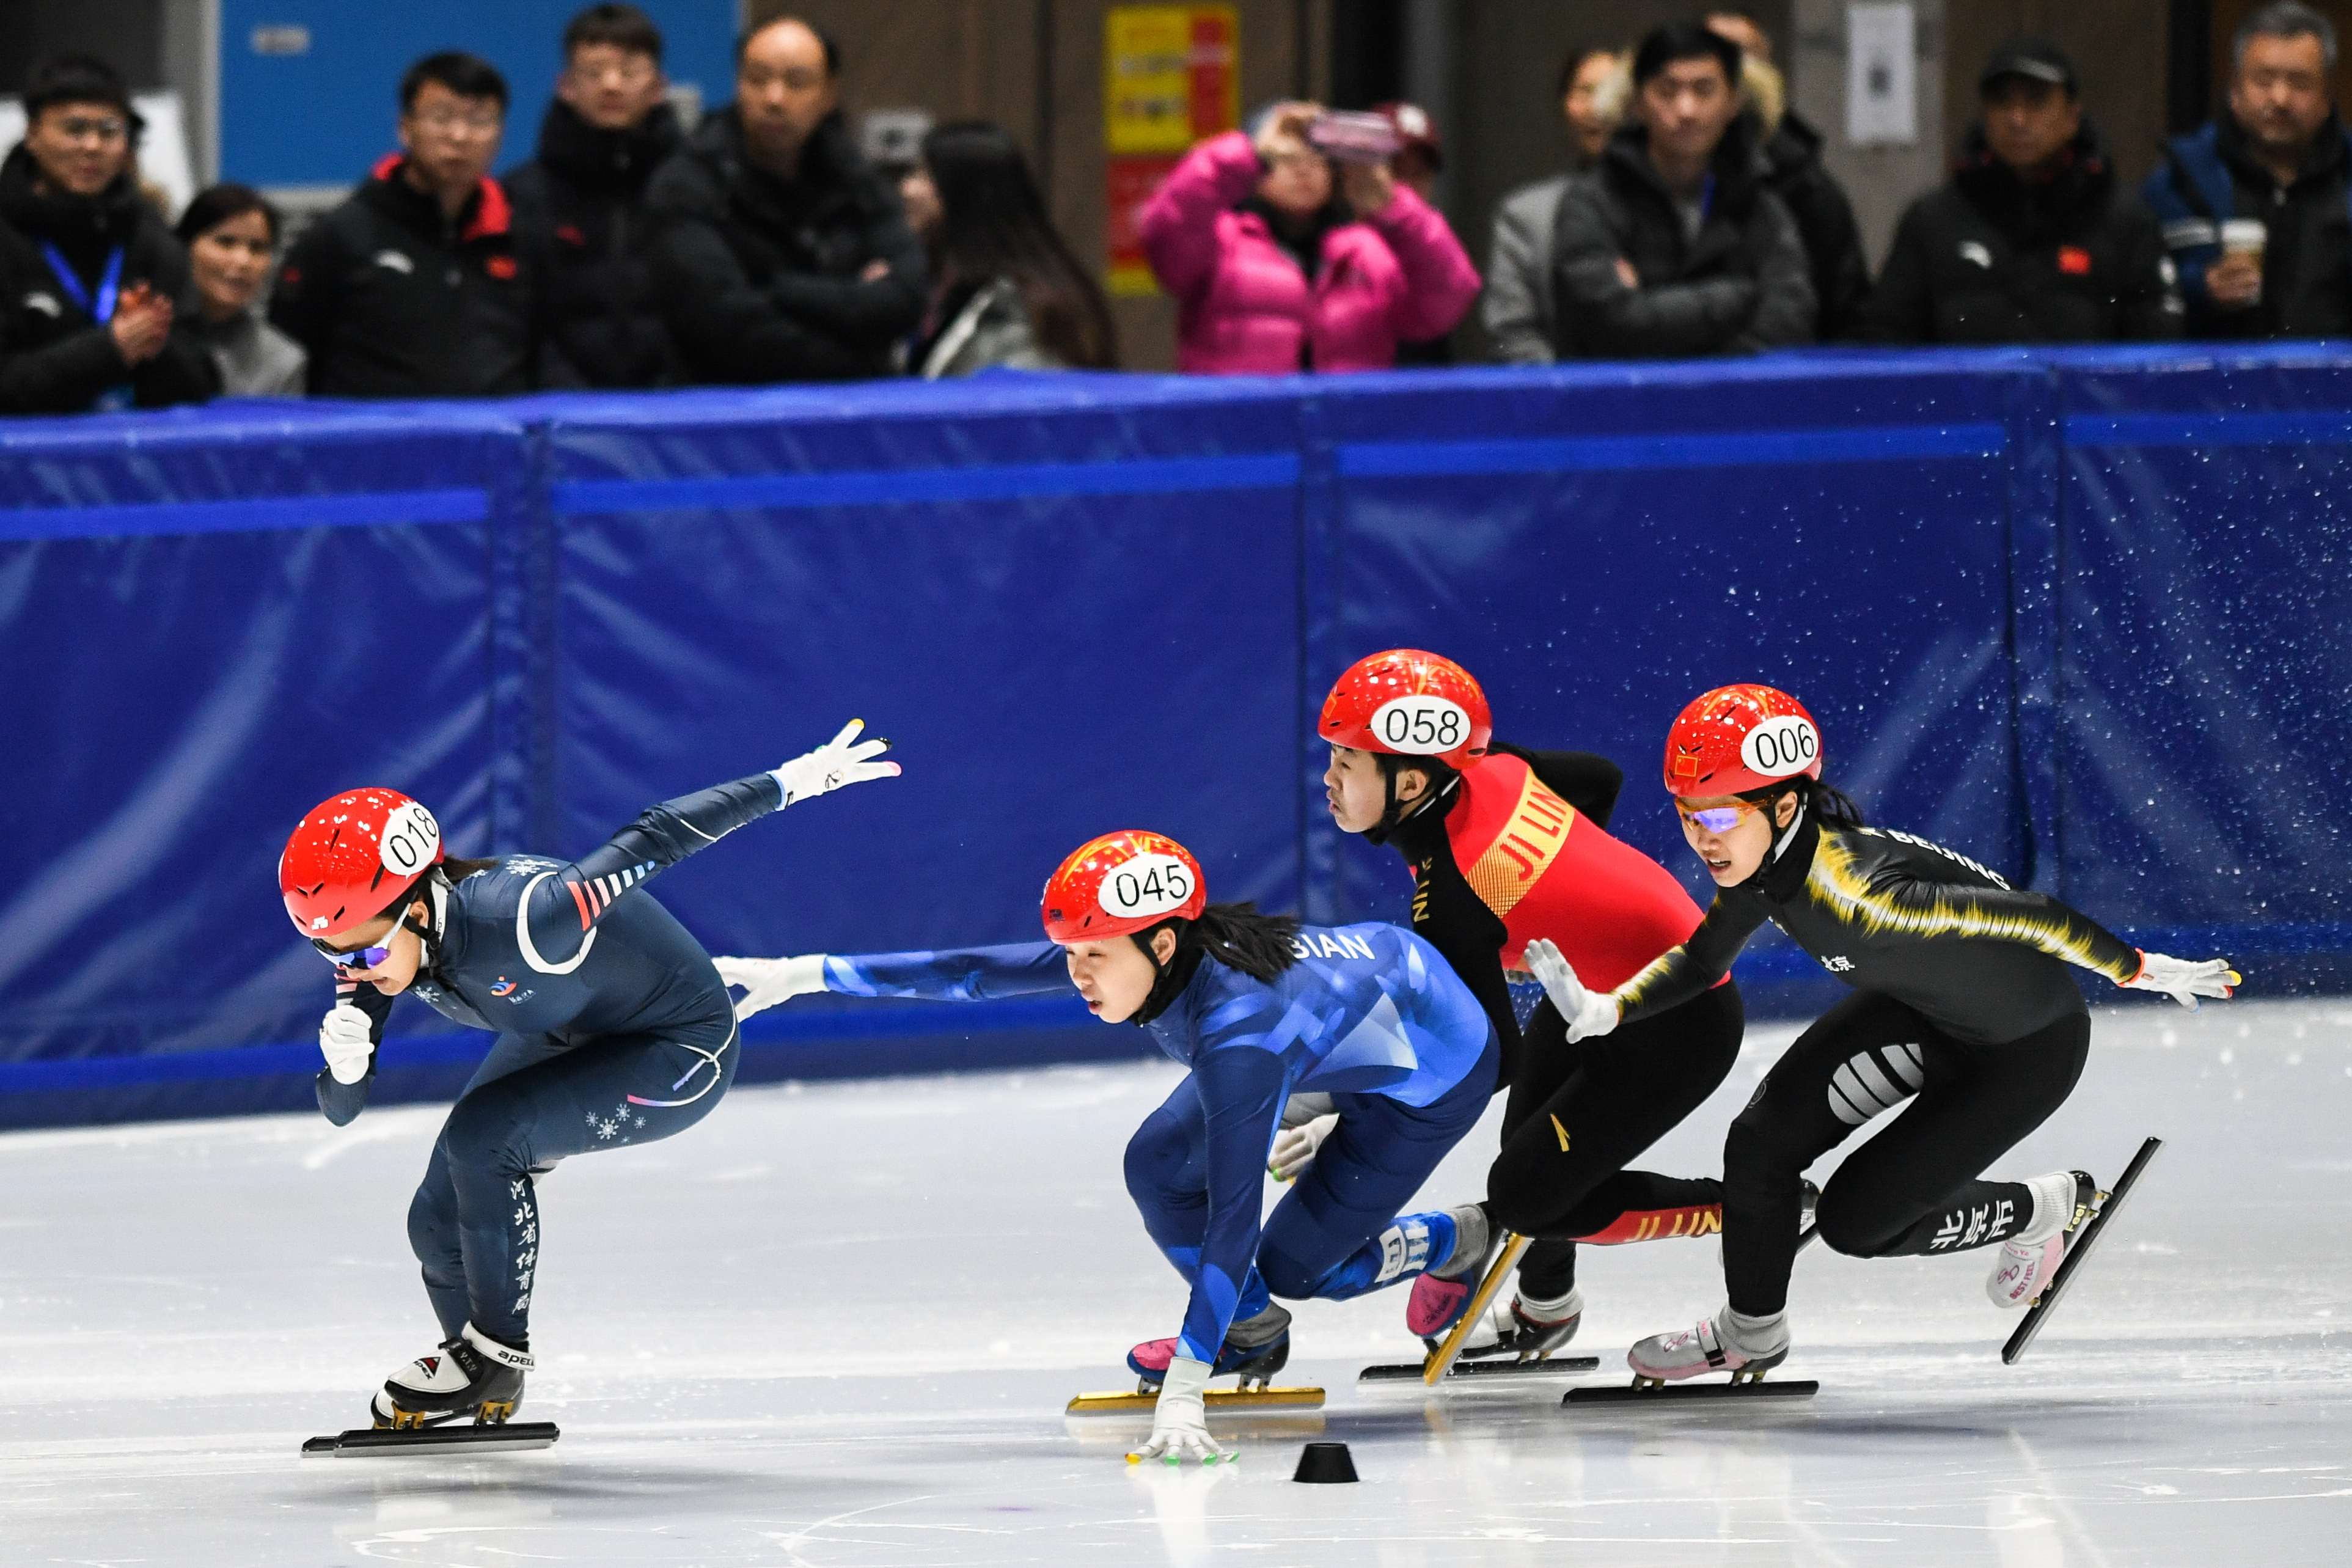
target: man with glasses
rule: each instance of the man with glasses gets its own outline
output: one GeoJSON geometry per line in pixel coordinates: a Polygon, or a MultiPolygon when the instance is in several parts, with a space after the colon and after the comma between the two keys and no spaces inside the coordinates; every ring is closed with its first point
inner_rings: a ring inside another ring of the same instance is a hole
{"type": "Polygon", "coordinates": [[[840,56],[834,41],[804,20],[784,16],[756,26],[737,45],[737,101],[706,120],[650,186],[655,285],[690,380],[740,384],[848,379],[889,374],[893,346],[919,323],[925,305],[925,264],[895,192],[861,158],[838,111],[840,56]]]}
{"type": "Polygon", "coordinates": [[[314,395],[368,397],[443,397],[517,394],[532,385],[532,279],[514,237],[507,193],[488,174],[499,149],[509,91],[500,73],[477,56],[446,51],[412,65],[400,84],[399,152],[386,156],[353,196],[313,226],[288,254],[271,306],[271,321],[307,349],[314,395]]]}
{"type": "Polygon", "coordinates": [[[102,60],[65,55],[38,67],[24,97],[27,121],[24,141],[0,163],[0,412],[58,414],[199,402],[216,393],[219,380],[206,352],[174,320],[194,308],[187,255],[139,191],[134,153],[140,123],[121,78],[102,60]]]}
{"type": "Polygon", "coordinates": [[[668,333],[655,305],[646,252],[646,187],[656,168],[678,148],[682,134],[666,98],[662,37],[653,22],[633,5],[594,5],[574,17],[563,34],[565,68],[543,119],[536,159],[509,172],[504,183],[515,206],[515,225],[534,270],[541,304],[538,382],[544,387],[646,387],[677,380],[668,333]]]}

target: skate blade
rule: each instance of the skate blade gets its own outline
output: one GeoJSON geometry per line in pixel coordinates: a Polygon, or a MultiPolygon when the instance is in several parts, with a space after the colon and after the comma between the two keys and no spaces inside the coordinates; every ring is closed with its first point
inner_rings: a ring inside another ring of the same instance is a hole
{"type": "Polygon", "coordinates": [[[332,1436],[317,1436],[305,1441],[301,1451],[304,1457],[350,1457],[519,1451],[548,1448],[559,1439],[560,1433],[556,1424],[541,1422],[404,1428],[352,1429],[332,1436]]]}
{"type": "MultiPolygon", "coordinates": [[[[1244,1390],[1206,1390],[1204,1405],[1209,1412],[1272,1409],[1320,1409],[1325,1402],[1325,1390],[1311,1386],[1276,1386],[1244,1390]]],[[[1072,1397],[1065,1410],[1066,1415],[1099,1415],[1153,1411],[1157,1403],[1157,1393],[1128,1391],[1114,1393],[1087,1393],[1072,1397]]]]}
{"type": "Polygon", "coordinates": [[[2144,1172],[2164,1145],[2160,1138],[2147,1137],[2120,1176],[2099,1203],[2096,1212],[2083,1224],[2080,1233],[2040,1293],[2026,1309],[2025,1315],[2002,1349],[2003,1364],[2014,1364],[2037,1336],[2050,1310],[2058,1305],[2079,1267],[2094,1250],[2108,1220],[2120,1210],[2144,1172]]]}
{"type": "Polygon", "coordinates": [[[1630,1385],[1604,1385],[1571,1389],[1563,1396],[1563,1405],[1742,1399],[1800,1399],[1814,1397],[1821,1385],[1814,1380],[1769,1381],[1752,1379],[1725,1383],[1690,1383],[1654,1384],[1639,1382],[1630,1385]]]}
{"type": "MultiPolygon", "coordinates": [[[[1594,1356],[1558,1356],[1524,1362],[1514,1359],[1457,1360],[1443,1375],[1444,1382],[1480,1379],[1519,1378],[1597,1372],[1601,1362],[1594,1356]]],[[[1365,1367],[1359,1374],[1359,1383],[1420,1381],[1424,1377],[1426,1363],[1381,1364],[1365,1367]]]]}

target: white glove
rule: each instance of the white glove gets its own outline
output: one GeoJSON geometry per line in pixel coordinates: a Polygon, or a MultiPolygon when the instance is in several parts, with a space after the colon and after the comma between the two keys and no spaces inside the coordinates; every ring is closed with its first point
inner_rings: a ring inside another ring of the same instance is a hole
{"type": "Polygon", "coordinates": [[[819,953],[775,958],[717,957],[712,962],[725,985],[744,987],[746,994],[734,1006],[734,1015],[739,1021],[791,998],[825,991],[824,970],[826,955],[819,953]]]}
{"type": "Polygon", "coordinates": [[[2121,984],[2126,988],[2154,991],[2168,994],[2191,1012],[2199,1009],[2199,997],[2227,999],[2233,994],[2231,988],[2242,984],[2242,977],[2229,967],[2226,960],[2188,961],[2143,951],[2140,973],[2121,984]]]}
{"type": "Polygon", "coordinates": [[[1584,986],[1567,960],[1549,939],[1538,938],[1526,944],[1524,961],[1526,968],[1540,984],[1567,1024],[1567,1037],[1570,1043],[1611,1033],[1620,1024],[1620,1008],[1613,994],[1591,992],[1584,986]]]}
{"type": "Polygon", "coordinates": [[[340,1002],[323,1016],[318,1040],[331,1076],[339,1084],[352,1085],[365,1078],[373,1052],[371,1020],[366,1014],[350,1002],[340,1002]]]}
{"type": "Polygon", "coordinates": [[[855,742],[863,728],[863,720],[852,720],[830,742],[771,772],[779,783],[786,806],[855,783],[898,775],[902,770],[897,763],[867,761],[888,748],[889,742],[880,739],[855,742]]]}
{"type": "Polygon", "coordinates": [[[1145,1444],[1127,1456],[1130,1464],[1159,1457],[1171,1466],[1180,1466],[1186,1458],[1198,1457],[1205,1466],[1234,1459],[1234,1454],[1217,1446],[1206,1428],[1203,1392],[1211,1374],[1211,1365],[1179,1355],[1171,1362],[1157,1401],[1152,1433],[1145,1444]]]}
{"type": "Polygon", "coordinates": [[[1296,1127],[1286,1127],[1278,1131],[1273,1142],[1268,1163],[1268,1171],[1278,1182],[1290,1183],[1311,1162],[1321,1142],[1339,1123],[1337,1112],[1322,1115],[1296,1127]]]}

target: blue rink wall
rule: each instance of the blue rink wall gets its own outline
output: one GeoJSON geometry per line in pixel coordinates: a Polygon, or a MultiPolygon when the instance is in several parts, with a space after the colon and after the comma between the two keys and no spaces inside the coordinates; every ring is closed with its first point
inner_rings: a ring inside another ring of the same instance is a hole
{"type": "MultiPolygon", "coordinates": [[[[1076,842],[1117,826],[1167,830],[1202,855],[1213,893],[1328,920],[1403,918],[1409,880],[1395,859],[1335,832],[1322,812],[1313,715],[1328,681],[1362,652],[1408,643],[1451,652],[1486,684],[1504,740],[1605,751],[1630,774],[1614,828],[1697,885],[1654,776],[1664,725],[1701,689],[1756,678],[1796,690],[1823,722],[1833,776],[1871,813],[2059,895],[2147,945],[2236,957],[2256,992],[2343,989],[2352,931],[2342,892],[2352,720],[2352,349],[1783,355],[1747,363],[1238,382],[1079,375],[453,405],[227,404],[199,411],[0,425],[0,666],[11,721],[0,764],[0,816],[19,858],[0,891],[0,1126],[307,1106],[327,970],[285,924],[273,882],[278,848],[302,809],[340,787],[383,782],[431,803],[456,853],[583,852],[651,801],[779,763],[857,715],[895,742],[908,774],[764,821],[662,877],[655,891],[713,951],[767,953],[1031,940],[1042,878],[1076,842]]],[[[747,1026],[744,1080],[1126,1056],[1144,1041],[1061,1003],[851,1005],[814,999],[747,1026]]],[[[379,1099],[452,1093],[488,1042],[405,1002],[395,1014],[379,1099]]],[[[1739,971],[1755,1013],[1797,1014],[1838,994],[1800,953],[1759,942],[1739,971]]]]}

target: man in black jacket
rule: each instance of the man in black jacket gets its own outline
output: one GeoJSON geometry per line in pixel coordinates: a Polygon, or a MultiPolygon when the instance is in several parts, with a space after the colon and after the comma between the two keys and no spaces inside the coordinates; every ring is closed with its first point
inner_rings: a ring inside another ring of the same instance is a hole
{"type": "Polygon", "coordinates": [[[652,256],[656,285],[676,344],[692,380],[747,384],[875,376],[889,372],[891,346],[918,324],[924,306],[924,262],[895,194],[857,155],[837,111],[839,53],[833,42],[800,18],[782,17],[756,27],[738,44],[738,101],[708,120],[656,174],[647,195],[655,228],[652,256]]]}
{"type": "Polygon", "coordinates": [[[572,19],[562,37],[566,66],[542,122],[536,159],[509,172],[504,182],[539,295],[539,384],[543,387],[648,387],[678,380],[668,333],[655,302],[647,249],[646,188],[655,171],[683,141],[666,97],[661,34],[648,17],[633,5],[596,4],[572,19]]]}
{"type": "Polygon", "coordinates": [[[1968,132],[1956,173],[1944,186],[1917,199],[1905,215],[1857,335],[1873,341],[1912,343],[1991,343],[2142,341],[2178,338],[2184,329],[2181,302],[2154,217],[2117,186],[2112,162],[2095,127],[2083,116],[2074,68],[2063,54],[2047,43],[2021,38],[1997,47],[1980,76],[1984,119],[1968,132]]]}
{"type": "Polygon", "coordinates": [[[1615,133],[1598,169],[1570,181],[1555,219],[1554,268],[1559,358],[1690,356],[1743,352],[1810,340],[1816,310],[1805,251],[1786,209],[1766,186],[1753,136],[1755,117],[1742,115],[1737,89],[1741,55],[1734,44],[1695,22],[1659,26],[1643,39],[1634,55],[1633,121],[1615,133]]]}
{"type": "Polygon", "coordinates": [[[1742,52],[1742,91],[1759,121],[1766,184],[1789,211],[1807,253],[1817,305],[1816,338],[1826,341],[1848,336],[1871,288],[1868,263],[1850,198],[1822,161],[1822,134],[1786,105],[1786,86],[1771,58],[1771,39],[1750,13],[1738,9],[1718,9],[1706,16],[1706,26],[1738,45],[1742,52]]]}
{"type": "Polygon", "coordinates": [[[2178,268],[2194,336],[2218,338],[2293,338],[2352,336],[2352,141],[2337,114],[2329,86],[2339,46],[2334,23],[2299,0],[2282,0],[2250,13],[2233,37],[2231,80],[2226,111],[2196,133],[2173,138],[2142,190],[2178,268]]]}
{"type": "Polygon", "coordinates": [[[411,67],[401,80],[399,135],[404,152],[383,158],[356,194],[307,231],[287,257],[271,304],[271,321],[307,349],[312,395],[357,397],[449,397],[509,394],[530,389],[533,357],[531,279],[514,237],[505,190],[487,174],[496,157],[509,100],[507,83],[495,68],[474,56],[452,52],[430,56],[411,67]]]}
{"type": "Polygon", "coordinates": [[[67,413],[198,402],[218,391],[218,374],[204,348],[174,322],[178,311],[195,312],[187,256],[137,187],[133,148],[140,125],[121,79],[96,58],[66,55],[38,68],[25,96],[26,138],[0,163],[0,413],[67,413]]]}

